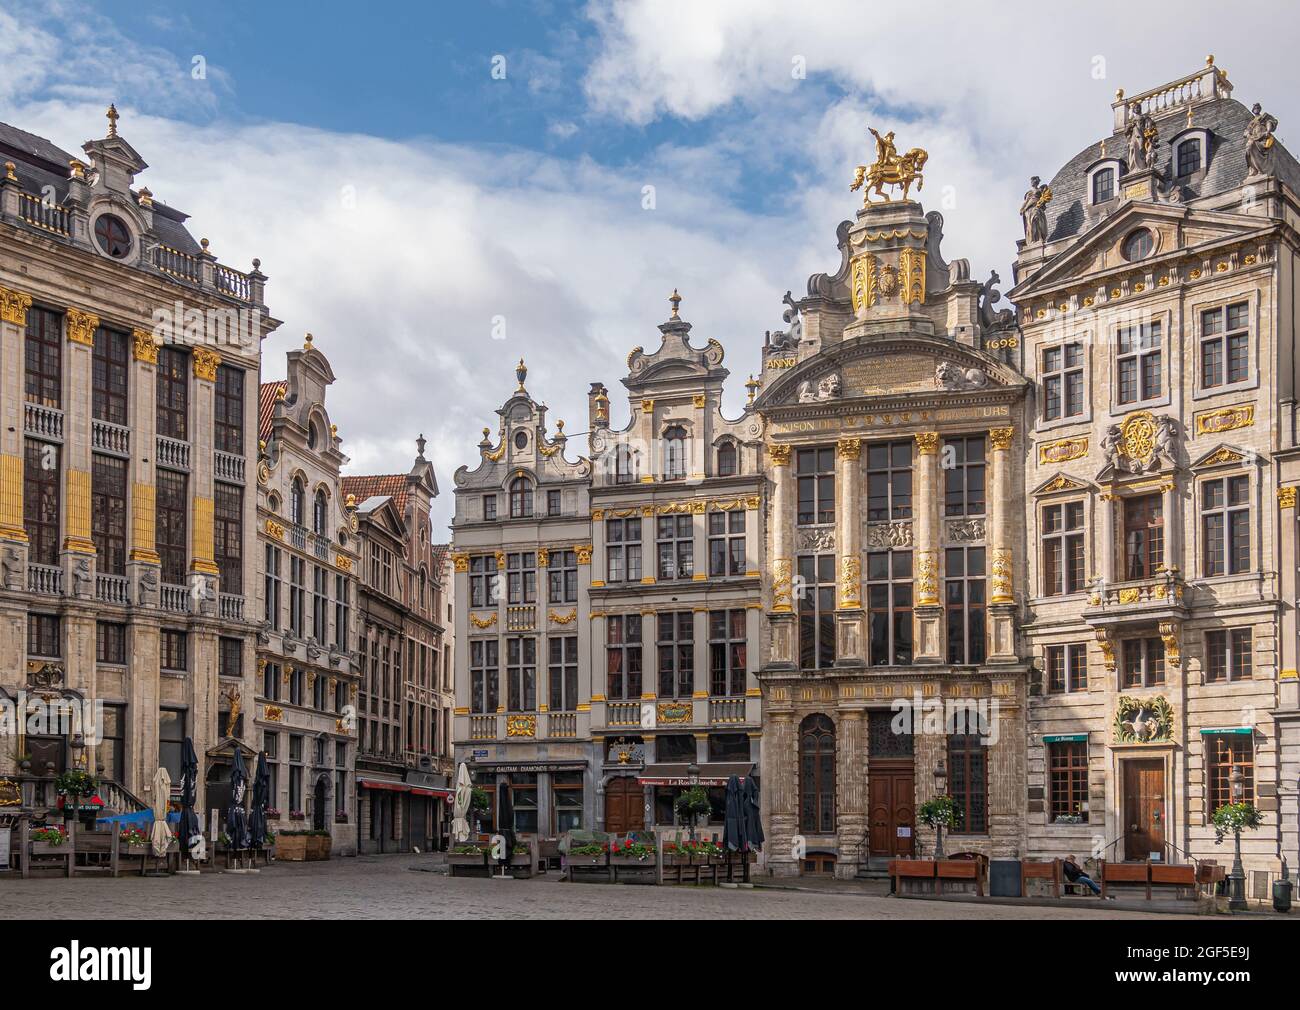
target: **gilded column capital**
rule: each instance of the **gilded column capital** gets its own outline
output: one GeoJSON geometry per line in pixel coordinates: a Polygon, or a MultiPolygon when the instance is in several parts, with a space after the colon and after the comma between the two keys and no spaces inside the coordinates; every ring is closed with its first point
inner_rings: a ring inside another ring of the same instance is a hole
{"type": "Polygon", "coordinates": [[[919,432],[915,434],[918,455],[932,455],[937,453],[938,442],[939,436],[937,432],[919,432]]]}
{"type": "Polygon", "coordinates": [[[1014,427],[998,428],[990,429],[989,434],[991,448],[996,451],[1005,451],[1010,449],[1011,444],[1014,434],[1014,427]]]}
{"type": "Polygon", "coordinates": [[[1297,502],[1297,486],[1286,486],[1277,489],[1277,498],[1280,509],[1292,509],[1296,508],[1297,502]]]}
{"type": "Polygon", "coordinates": [[[27,312],[32,303],[31,296],[24,293],[0,287],[0,321],[9,322],[19,326],[25,326],[27,312]]]}
{"type": "Polygon", "coordinates": [[[66,332],[68,340],[88,346],[93,346],[95,331],[100,321],[97,315],[72,308],[66,310],[66,332]]]}
{"type": "Polygon", "coordinates": [[[836,449],[839,457],[848,460],[858,460],[860,457],[862,440],[859,438],[842,438],[837,441],[836,449]]]}
{"type": "Polygon", "coordinates": [[[771,461],[774,466],[786,466],[790,464],[791,445],[769,443],[767,447],[768,454],[771,461]]]}
{"type": "Polygon", "coordinates": [[[458,552],[452,555],[452,558],[455,572],[467,572],[469,568],[469,554],[458,552]]]}
{"type": "Polygon", "coordinates": [[[138,329],[132,329],[133,359],[148,364],[157,364],[158,356],[158,346],[152,334],[146,331],[138,329]]]}
{"type": "Polygon", "coordinates": [[[193,360],[193,373],[196,378],[209,381],[215,381],[217,368],[220,364],[222,359],[219,353],[208,348],[202,347],[195,347],[192,354],[193,360]]]}

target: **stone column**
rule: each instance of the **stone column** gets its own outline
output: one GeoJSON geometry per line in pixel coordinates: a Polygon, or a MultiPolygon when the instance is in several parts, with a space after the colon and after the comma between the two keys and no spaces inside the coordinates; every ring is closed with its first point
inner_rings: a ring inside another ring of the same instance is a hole
{"type": "Polygon", "coordinates": [[[657,645],[658,631],[656,611],[644,608],[640,613],[642,624],[642,688],[641,701],[653,703],[657,699],[658,693],[659,658],[657,645]]]}
{"type": "Polygon", "coordinates": [[[707,606],[698,606],[693,609],[693,642],[694,688],[692,697],[693,719],[695,725],[707,725],[710,692],[709,645],[709,615],[707,606]]]}
{"type": "Polygon", "coordinates": [[[863,709],[854,708],[840,711],[836,744],[837,750],[837,815],[836,826],[839,857],[837,864],[837,876],[852,875],[856,872],[858,847],[867,829],[867,810],[865,784],[865,741],[863,709]]]}
{"type": "Polygon", "coordinates": [[[216,351],[202,347],[195,347],[192,353],[194,380],[194,426],[191,436],[191,475],[192,517],[190,534],[191,544],[191,581],[198,588],[192,592],[198,600],[196,611],[204,616],[217,617],[217,577],[219,573],[214,556],[214,515],[213,486],[214,436],[213,424],[216,371],[222,359],[216,351]]]}
{"type": "Polygon", "coordinates": [[[1181,510],[1181,500],[1176,490],[1176,482],[1172,476],[1160,484],[1161,501],[1164,525],[1164,567],[1176,572],[1182,568],[1184,560],[1183,556],[1184,532],[1181,510]]]}
{"type": "Polygon", "coordinates": [[[860,535],[862,521],[859,466],[861,449],[861,438],[841,438],[837,443],[837,465],[836,482],[838,487],[836,517],[836,541],[839,552],[837,568],[837,647],[836,666],[860,667],[865,665],[863,650],[863,626],[862,581],[860,535]]]}
{"type": "Polygon", "coordinates": [[[93,600],[96,552],[91,529],[91,452],[92,366],[94,333],[99,324],[98,316],[69,308],[65,317],[67,344],[65,360],[64,443],[61,456],[64,484],[64,535],[61,558],[67,595],[93,600]]]}
{"type": "Polygon", "coordinates": [[[604,548],[605,540],[604,509],[593,509],[591,514],[592,520],[592,538],[594,548],[587,548],[586,553],[587,561],[582,561],[581,556],[582,552],[579,548],[579,564],[590,564],[590,587],[604,587],[606,578],[605,563],[606,553],[604,548]]]}
{"type": "Polygon", "coordinates": [[[990,429],[989,435],[989,492],[988,497],[990,520],[988,532],[989,556],[988,661],[993,662],[1014,662],[1016,658],[1014,628],[1015,599],[1014,594],[1014,528],[1017,521],[1023,522],[1023,511],[1019,506],[1021,498],[1012,492],[1013,462],[1010,454],[1015,432],[1012,427],[990,429]]]}
{"type": "Polygon", "coordinates": [[[25,328],[31,297],[27,294],[0,287],[0,539],[3,552],[3,587],[23,590],[27,542],[23,511],[24,413],[25,328]]]}
{"type": "Polygon", "coordinates": [[[797,665],[793,587],[793,481],[790,469],[791,449],[789,445],[769,444],[767,448],[774,490],[770,515],[772,552],[770,567],[770,582],[771,666],[793,668],[797,665]]]}
{"type": "Polygon", "coordinates": [[[914,660],[918,663],[939,663],[944,660],[942,619],[943,613],[939,581],[939,512],[940,490],[938,464],[938,448],[939,436],[937,432],[916,433],[916,461],[913,503],[914,573],[914,660]]]}
{"type": "Polygon", "coordinates": [[[1279,673],[1279,709],[1300,710],[1300,659],[1297,655],[1297,619],[1296,602],[1300,597],[1300,557],[1297,552],[1297,486],[1290,486],[1277,489],[1278,511],[1278,540],[1277,565],[1282,612],[1278,628],[1277,658],[1279,673]]]}
{"type": "Polygon", "coordinates": [[[131,531],[128,571],[135,606],[154,607],[159,603],[160,559],[156,549],[156,485],[153,461],[156,454],[156,369],[158,348],[149,332],[133,330],[133,353],[128,386],[134,391],[128,405],[131,434],[131,458],[129,464],[131,531]]]}
{"type": "Polygon", "coordinates": [[[767,842],[764,852],[767,864],[776,876],[796,876],[800,871],[800,865],[794,858],[793,839],[798,832],[797,787],[798,759],[795,739],[794,712],[786,709],[769,712],[769,746],[763,747],[762,760],[767,842]]]}
{"type": "Polygon", "coordinates": [[[1117,582],[1116,569],[1116,507],[1117,496],[1110,492],[1104,492],[1099,496],[1100,542],[1095,545],[1095,551],[1101,562],[1100,578],[1106,588],[1117,582]]]}

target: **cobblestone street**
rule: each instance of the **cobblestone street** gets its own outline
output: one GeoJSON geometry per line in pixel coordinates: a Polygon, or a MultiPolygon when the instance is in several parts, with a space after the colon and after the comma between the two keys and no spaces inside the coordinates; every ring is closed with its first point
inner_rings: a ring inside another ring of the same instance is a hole
{"type": "Polygon", "coordinates": [[[972,906],[956,903],[770,889],[738,890],[712,888],[561,884],[556,874],[533,880],[503,881],[444,877],[440,872],[416,872],[411,868],[431,865],[419,857],[398,855],[331,860],[328,864],[278,864],[256,875],[218,874],[160,879],[138,877],[10,880],[0,882],[0,919],[66,918],[306,918],[310,919],[425,918],[764,919],[869,919],[1168,918],[1161,916],[1094,908],[1055,909],[1015,906],[972,906]]]}

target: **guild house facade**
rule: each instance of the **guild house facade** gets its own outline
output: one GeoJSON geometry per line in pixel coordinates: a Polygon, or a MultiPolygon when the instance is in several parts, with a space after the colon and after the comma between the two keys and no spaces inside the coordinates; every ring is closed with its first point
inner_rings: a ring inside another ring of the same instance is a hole
{"type": "Polygon", "coordinates": [[[1025,638],[1038,672],[1029,705],[1025,831],[1029,852],[1042,855],[1088,850],[1109,859],[1231,859],[1231,848],[1215,845],[1210,816],[1238,792],[1265,814],[1262,828],[1242,835],[1254,892],[1286,853],[1295,861],[1300,712],[1296,619],[1296,388],[1295,309],[1298,164],[1275,137],[1276,119],[1235,99],[1229,76],[1210,59],[1188,76],[1134,96],[1117,91],[1108,128],[1045,183],[1033,179],[1024,203],[1025,238],[1018,248],[1014,291],[1033,391],[1026,419],[1023,522],[1035,547],[1028,558],[1025,638]]]}
{"type": "Polygon", "coordinates": [[[103,775],[106,804],[117,811],[142,808],[159,765],[178,783],[183,739],[191,736],[199,757],[199,808],[219,797],[235,747],[250,755],[251,720],[239,716],[254,694],[258,567],[256,534],[257,392],[261,339],[279,324],[266,314],[258,262],[248,274],[219,263],[206,239],[194,240],[184,213],[163,204],[134,179],[148,166],[117,129],[118,112],[110,106],[106,136],[86,143],[79,157],[9,125],[0,125],[0,651],[0,691],[11,704],[18,696],[103,702],[102,725],[22,738],[0,749],[0,773],[84,768],[103,775]]]}

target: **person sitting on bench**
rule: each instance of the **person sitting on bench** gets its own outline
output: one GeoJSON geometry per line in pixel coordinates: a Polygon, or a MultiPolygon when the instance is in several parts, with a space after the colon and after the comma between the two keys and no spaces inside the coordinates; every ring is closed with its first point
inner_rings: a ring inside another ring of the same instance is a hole
{"type": "Polygon", "coordinates": [[[1082,884],[1089,888],[1094,894],[1100,896],[1101,892],[1100,886],[1088,876],[1080,866],[1076,863],[1074,854],[1069,854],[1062,864],[1062,870],[1068,882],[1072,884],[1082,884]]]}

